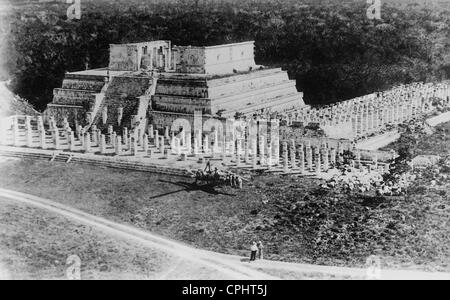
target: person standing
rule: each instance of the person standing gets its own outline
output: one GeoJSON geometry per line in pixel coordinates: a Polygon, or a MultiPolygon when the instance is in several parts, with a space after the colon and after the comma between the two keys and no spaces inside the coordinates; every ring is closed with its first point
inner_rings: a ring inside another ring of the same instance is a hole
{"type": "Polygon", "coordinates": [[[242,177],[237,177],[236,181],[236,185],[241,191],[243,187],[243,182],[241,178],[242,177]]]}
{"type": "Polygon", "coordinates": [[[258,251],[258,247],[256,242],[253,242],[253,243],[250,249],[251,251],[250,260],[251,261],[249,262],[254,261],[256,260],[256,256],[258,251]]]}
{"type": "Polygon", "coordinates": [[[258,259],[262,260],[264,255],[264,247],[261,241],[260,240],[257,244],[258,252],[258,259]]]}

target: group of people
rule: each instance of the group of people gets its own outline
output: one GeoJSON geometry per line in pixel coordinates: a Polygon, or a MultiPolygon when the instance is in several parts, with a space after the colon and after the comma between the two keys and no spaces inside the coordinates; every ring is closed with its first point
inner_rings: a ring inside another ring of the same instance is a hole
{"type": "Polygon", "coordinates": [[[226,177],[226,181],[228,182],[230,186],[235,188],[242,189],[243,187],[243,182],[242,178],[232,173],[227,173],[226,177]]]}
{"type": "Polygon", "coordinates": [[[261,260],[263,259],[264,251],[264,247],[261,241],[257,242],[253,242],[251,248],[250,247],[251,253],[250,258],[250,262],[255,261],[256,261],[257,258],[261,260]]]}
{"type": "Polygon", "coordinates": [[[221,173],[216,167],[214,171],[208,170],[209,171],[204,171],[200,169],[195,173],[195,185],[202,181],[205,181],[209,183],[214,185],[225,184],[235,188],[242,189],[243,187],[243,179],[240,177],[230,172],[225,173],[221,173]]]}

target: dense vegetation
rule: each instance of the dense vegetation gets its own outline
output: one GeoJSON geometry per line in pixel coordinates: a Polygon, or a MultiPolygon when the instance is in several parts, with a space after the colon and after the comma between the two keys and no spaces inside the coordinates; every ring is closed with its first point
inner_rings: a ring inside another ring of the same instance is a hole
{"type": "Polygon", "coordinates": [[[22,5],[15,5],[10,16],[10,34],[4,46],[6,61],[0,63],[5,65],[6,73],[0,74],[13,79],[12,89],[40,109],[51,101],[52,89],[60,85],[65,72],[84,69],[87,64],[91,67],[101,67],[107,65],[109,44],[157,39],[169,39],[179,45],[207,45],[255,39],[257,63],[281,66],[289,71],[290,76],[297,80],[298,89],[305,92],[306,101],[313,104],[322,104],[346,99],[384,89],[396,84],[418,81],[440,80],[450,77],[449,39],[450,33],[450,6],[443,2],[432,6],[422,5],[423,0],[384,1],[381,13],[382,20],[369,20],[366,15],[368,4],[362,0],[331,1],[293,0],[246,0],[242,1],[226,0],[181,1],[135,0],[120,0],[114,1],[98,0],[94,1],[82,0],[82,20],[67,20],[66,11],[68,5],[60,2],[42,3],[35,1],[20,1],[22,5]]]}

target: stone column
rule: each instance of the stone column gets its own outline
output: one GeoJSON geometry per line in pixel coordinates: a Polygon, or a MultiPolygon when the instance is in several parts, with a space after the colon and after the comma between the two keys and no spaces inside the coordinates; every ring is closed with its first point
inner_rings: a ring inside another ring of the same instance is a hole
{"type": "Polygon", "coordinates": [[[147,134],[146,133],[143,137],[143,142],[144,156],[147,156],[148,155],[149,145],[149,139],[147,134]]]}
{"type": "Polygon", "coordinates": [[[82,137],[82,132],[83,130],[81,125],[77,125],[79,126],[76,126],[76,135],[78,139],[81,139],[82,137]]]}
{"type": "Polygon", "coordinates": [[[364,106],[363,117],[364,118],[363,121],[364,122],[363,129],[363,133],[364,135],[368,134],[370,130],[370,126],[369,122],[370,118],[369,112],[369,108],[367,105],[365,108],[364,106]]]}
{"type": "Polygon", "coordinates": [[[121,155],[122,153],[122,138],[121,136],[117,136],[116,138],[115,149],[115,154],[117,155],[121,155]]]}
{"type": "Polygon", "coordinates": [[[276,165],[276,160],[273,154],[274,150],[272,145],[271,144],[268,148],[267,155],[267,161],[269,168],[270,168],[275,165],[276,165]]]}
{"type": "Polygon", "coordinates": [[[37,119],[37,125],[38,129],[44,129],[44,125],[43,118],[42,116],[38,116],[37,119]]]}
{"type": "Polygon", "coordinates": [[[138,139],[135,134],[134,137],[132,139],[132,156],[138,156],[138,139]]]}
{"type": "Polygon", "coordinates": [[[254,156],[253,154],[252,161],[252,165],[253,169],[257,169],[257,166],[258,158],[256,154],[254,156]]]}
{"type": "Polygon", "coordinates": [[[156,131],[154,131],[154,138],[155,146],[157,149],[160,148],[159,143],[160,140],[159,133],[156,129],[156,131]]]}
{"type": "Polygon", "coordinates": [[[357,116],[353,116],[351,119],[352,125],[352,132],[353,137],[356,137],[358,134],[358,127],[357,116]]]}
{"type": "Polygon", "coordinates": [[[99,143],[97,129],[94,130],[93,128],[92,133],[92,141],[94,145],[98,145],[99,143]]]}
{"type": "Polygon", "coordinates": [[[70,131],[68,132],[69,140],[69,149],[70,151],[74,151],[76,150],[75,145],[75,137],[74,132],[70,131]]]}
{"type": "Polygon", "coordinates": [[[138,136],[138,142],[139,146],[143,146],[143,138],[144,134],[142,130],[140,129],[139,128],[137,132],[138,136]]]}
{"type": "Polygon", "coordinates": [[[84,144],[84,149],[86,153],[91,153],[91,137],[89,132],[86,132],[84,136],[85,143],[84,144]]]}
{"type": "Polygon", "coordinates": [[[39,130],[40,142],[40,147],[43,149],[47,149],[46,136],[46,131],[44,127],[43,127],[39,130]]]}
{"type": "Polygon", "coordinates": [[[13,134],[13,145],[17,147],[20,146],[19,143],[19,126],[17,117],[16,116],[12,118],[13,120],[13,126],[12,130],[13,134]]]}
{"type": "Polygon", "coordinates": [[[252,142],[252,153],[253,157],[257,157],[257,141],[258,140],[254,139],[250,142],[252,142]]]}
{"type": "Polygon", "coordinates": [[[179,138],[175,138],[176,146],[176,152],[178,156],[180,156],[182,152],[181,139],[179,138]]]}
{"type": "Polygon", "coordinates": [[[302,175],[305,171],[305,156],[304,152],[303,145],[301,145],[298,150],[299,163],[300,173],[302,173],[302,175]]]}
{"type": "Polygon", "coordinates": [[[188,155],[192,153],[192,134],[191,132],[187,132],[186,135],[185,139],[187,152],[186,151],[187,155],[188,155]]]}
{"type": "Polygon", "coordinates": [[[154,138],[154,128],[152,124],[150,124],[148,128],[149,138],[152,139],[154,138]]]}
{"type": "Polygon", "coordinates": [[[165,152],[165,150],[164,137],[159,137],[159,147],[160,153],[164,154],[165,152]]]}
{"type": "Polygon", "coordinates": [[[273,156],[274,164],[279,164],[280,158],[280,142],[279,121],[275,119],[276,120],[272,120],[271,125],[271,140],[273,152],[273,156]]]}
{"type": "Polygon", "coordinates": [[[329,151],[327,147],[325,146],[323,149],[323,153],[324,169],[326,173],[329,169],[329,151]]]}
{"type": "Polygon", "coordinates": [[[55,147],[56,150],[61,150],[61,143],[60,138],[59,129],[55,127],[53,131],[54,135],[54,139],[55,147]]]}
{"type": "Polygon", "coordinates": [[[336,164],[336,158],[337,154],[336,149],[332,148],[330,151],[330,162],[335,168],[336,164]]]}
{"type": "Polygon", "coordinates": [[[194,156],[200,155],[199,154],[199,141],[197,137],[195,135],[194,138],[194,147],[193,152],[194,156]]]}
{"type": "Polygon", "coordinates": [[[305,149],[306,155],[307,168],[312,172],[313,170],[313,164],[312,153],[312,149],[310,144],[309,141],[305,149]]]}
{"type": "Polygon", "coordinates": [[[169,140],[170,138],[170,131],[169,127],[165,127],[165,133],[164,135],[165,139],[169,140]]]}
{"type": "Polygon", "coordinates": [[[115,148],[117,139],[117,134],[118,133],[114,132],[109,136],[111,136],[110,140],[110,144],[111,144],[113,148],[115,148]]]}
{"type": "Polygon", "coordinates": [[[375,131],[378,131],[380,126],[379,125],[379,116],[380,116],[378,107],[375,107],[374,112],[374,114],[373,127],[375,131]]]}
{"type": "Polygon", "coordinates": [[[31,120],[29,116],[26,116],[25,123],[26,121],[26,131],[27,143],[27,147],[33,147],[33,133],[31,124],[31,120]]]}
{"type": "MultiPolygon", "coordinates": [[[[219,131],[215,130],[214,135],[214,147],[213,152],[216,153],[219,149],[219,137],[218,132],[219,131]]],[[[239,144],[239,141],[238,142],[239,144]]]]}
{"type": "Polygon", "coordinates": [[[100,138],[100,150],[101,154],[105,154],[107,153],[106,146],[106,137],[103,133],[100,138]]]}
{"type": "Polygon", "coordinates": [[[100,143],[102,132],[101,130],[97,130],[97,134],[98,146],[100,143]]]}
{"type": "Polygon", "coordinates": [[[289,172],[289,162],[288,151],[288,147],[286,142],[283,142],[282,146],[283,160],[283,170],[285,173],[289,172]]]}
{"type": "Polygon", "coordinates": [[[171,148],[171,152],[172,154],[176,154],[177,153],[177,149],[176,138],[173,134],[171,138],[171,144],[170,142],[171,148]]]}
{"type": "Polygon", "coordinates": [[[283,146],[283,171],[286,173],[290,172],[289,171],[289,161],[287,148],[284,148],[283,146]]]}
{"type": "Polygon", "coordinates": [[[250,162],[249,157],[250,148],[249,150],[249,144],[248,140],[246,141],[245,141],[244,145],[245,149],[244,158],[245,164],[248,164],[250,162]]]}
{"type": "Polygon", "coordinates": [[[239,167],[241,163],[241,144],[239,140],[237,142],[237,148],[236,159],[236,163],[237,167],[239,167]]]}
{"type": "Polygon", "coordinates": [[[129,142],[128,138],[129,138],[128,128],[124,127],[123,130],[123,142],[128,148],[129,142]]]}
{"type": "Polygon", "coordinates": [[[263,139],[262,140],[261,138],[259,147],[260,149],[259,148],[260,155],[259,153],[260,159],[260,164],[263,165],[266,163],[265,154],[265,143],[263,139]]]}
{"type": "Polygon", "coordinates": [[[291,163],[291,167],[292,169],[296,169],[297,168],[296,157],[296,149],[295,147],[291,147],[290,152],[291,163]]]}
{"type": "Polygon", "coordinates": [[[209,136],[207,135],[205,135],[203,147],[203,150],[205,154],[209,153],[209,136]]]}
{"type": "Polygon", "coordinates": [[[315,164],[316,170],[315,170],[317,174],[320,174],[321,172],[321,157],[319,147],[316,147],[315,150],[315,164]]]}
{"type": "Polygon", "coordinates": [[[52,117],[54,116],[50,117],[49,122],[49,126],[52,131],[54,129],[57,128],[57,125],[54,117],[52,117]]]}

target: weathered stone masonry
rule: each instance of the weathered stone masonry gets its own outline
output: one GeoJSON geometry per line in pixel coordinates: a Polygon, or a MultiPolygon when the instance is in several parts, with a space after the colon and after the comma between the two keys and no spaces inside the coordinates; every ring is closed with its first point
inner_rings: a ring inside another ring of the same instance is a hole
{"type": "Polygon", "coordinates": [[[67,73],[61,89],[55,89],[53,102],[49,105],[45,114],[46,124],[52,117],[60,125],[65,117],[74,128],[80,125],[87,131],[94,125],[105,131],[109,126],[134,128],[146,124],[151,124],[160,129],[170,126],[175,119],[180,118],[192,120],[195,111],[201,111],[205,118],[228,118],[237,115],[250,115],[263,112],[281,112],[300,108],[304,106],[303,95],[297,91],[294,81],[289,80],[287,73],[278,68],[267,68],[254,64],[254,42],[248,42],[208,47],[172,46],[170,41],[152,41],[154,42],[119,45],[111,45],[109,68],[67,73]]]}

